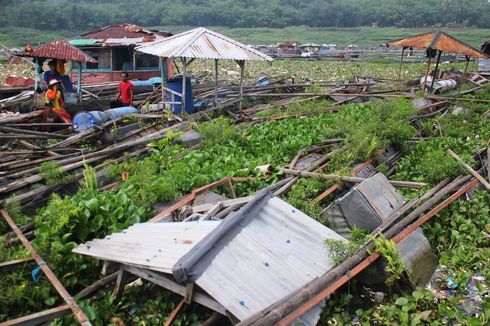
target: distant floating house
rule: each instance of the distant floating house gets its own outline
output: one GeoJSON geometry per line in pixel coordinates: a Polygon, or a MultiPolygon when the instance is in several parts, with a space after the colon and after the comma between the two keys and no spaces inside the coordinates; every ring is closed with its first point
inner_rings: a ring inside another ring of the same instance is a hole
{"type": "Polygon", "coordinates": [[[298,46],[299,42],[295,41],[287,41],[279,45],[280,50],[285,53],[292,52],[296,51],[298,46]]]}
{"type": "MultiPolygon", "coordinates": [[[[134,51],[134,48],[145,43],[156,41],[170,36],[173,34],[164,31],[150,30],[140,26],[128,24],[119,24],[104,27],[94,31],[83,34],[76,38],[71,40],[70,43],[79,48],[97,60],[97,63],[84,63],[82,67],[82,77],[84,83],[92,83],[112,81],[117,81],[121,79],[121,72],[127,71],[130,79],[138,79],[145,80],[152,77],[160,76],[160,61],[158,57],[134,51]]],[[[172,66],[171,61],[168,61],[164,68],[167,70],[168,76],[172,76],[172,66]]]]}

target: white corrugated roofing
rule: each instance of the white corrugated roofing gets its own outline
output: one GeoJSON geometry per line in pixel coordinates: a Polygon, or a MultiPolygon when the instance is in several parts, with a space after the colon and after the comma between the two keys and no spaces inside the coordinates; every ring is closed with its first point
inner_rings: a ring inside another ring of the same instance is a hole
{"type": "Polygon", "coordinates": [[[80,245],[72,251],[73,252],[105,260],[123,263],[145,268],[170,274],[175,263],[210,232],[219,225],[220,221],[195,221],[197,222],[173,223],[146,223],[136,224],[121,232],[112,234],[103,239],[96,239],[80,245]]]}
{"type": "MultiPolygon", "coordinates": [[[[251,220],[245,227],[239,226],[240,232],[222,247],[216,250],[216,256],[197,279],[196,283],[235,316],[242,320],[278,301],[304,285],[313,279],[325,273],[336,265],[330,259],[324,244],[325,239],[346,240],[336,233],[293,207],[276,196],[267,201],[265,205],[251,220]]],[[[319,315],[318,307],[302,318],[309,325],[315,325],[319,315]]]]}
{"type": "Polygon", "coordinates": [[[204,59],[237,60],[243,60],[250,61],[254,60],[265,61],[272,61],[272,58],[252,48],[248,47],[241,43],[216,32],[201,27],[166,38],[162,40],[158,40],[151,43],[138,46],[135,50],[145,53],[162,57],[179,58],[177,57],[204,59]]]}

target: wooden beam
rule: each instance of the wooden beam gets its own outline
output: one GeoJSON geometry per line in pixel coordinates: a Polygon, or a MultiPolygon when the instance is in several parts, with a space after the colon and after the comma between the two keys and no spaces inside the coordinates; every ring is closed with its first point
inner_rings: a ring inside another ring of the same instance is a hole
{"type": "Polygon", "coordinates": [[[212,203],[195,206],[191,209],[193,213],[204,212],[210,211],[218,205],[222,206],[219,208],[223,208],[233,206],[237,204],[244,204],[250,201],[255,196],[246,196],[248,197],[243,197],[212,203]]]}
{"type": "MultiPolygon", "coordinates": [[[[319,178],[327,180],[338,180],[355,183],[360,183],[367,179],[365,178],[347,176],[343,176],[330,174],[325,174],[294,170],[290,169],[281,169],[286,174],[298,176],[307,177],[319,178]]],[[[415,182],[402,181],[388,180],[393,186],[398,187],[408,188],[415,189],[420,189],[428,184],[415,182]]]]}
{"type": "Polygon", "coordinates": [[[116,282],[112,295],[113,297],[116,301],[119,301],[122,296],[124,289],[124,287],[128,278],[128,274],[123,267],[120,267],[119,272],[118,270],[116,282]]]}
{"type": "Polygon", "coordinates": [[[25,316],[10,320],[0,323],[0,326],[35,326],[53,320],[53,319],[62,317],[70,313],[70,306],[66,304],[58,307],[35,313],[25,316]]]}
{"type": "MultiPolygon", "coordinates": [[[[168,290],[178,294],[185,297],[186,291],[186,287],[181,285],[174,281],[162,275],[152,271],[128,265],[124,265],[124,269],[130,273],[151,282],[168,290]]],[[[192,300],[195,302],[207,307],[208,308],[224,315],[226,315],[226,309],[219,303],[212,298],[207,295],[197,291],[195,291],[192,300]]]]}

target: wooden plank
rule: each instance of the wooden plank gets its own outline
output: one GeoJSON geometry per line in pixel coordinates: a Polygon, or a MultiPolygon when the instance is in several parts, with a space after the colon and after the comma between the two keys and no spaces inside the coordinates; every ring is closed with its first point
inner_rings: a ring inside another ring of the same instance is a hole
{"type": "MultiPolygon", "coordinates": [[[[181,285],[170,279],[162,275],[152,271],[143,269],[128,265],[124,265],[124,269],[132,274],[151,282],[168,290],[178,294],[185,297],[186,291],[186,287],[181,285]]],[[[224,315],[226,315],[226,311],[224,307],[219,303],[207,295],[197,291],[195,291],[192,300],[215,311],[224,315]]]]}
{"type": "Polygon", "coordinates": [[[6,321],[7,322],[0,323],[0,326],[33,326],[53,320],[53,319],[62,317],[70,313],[70,306],[66,304],[58,307],[35,313],[25,316],[10,320],[6,321]]]}
{"type": "Polygon", "coordinates": [[[191,209],[193,213],[204,212],[209,211],[213,209],[218,205],[222,206],[219,208],[223,208],[233,206],[239,204],[244,204],[248,202],[255,197],[253,196],[248,196],[246,197],[242,197],[219,202],[206,204],[195,206],[191,209]]]}

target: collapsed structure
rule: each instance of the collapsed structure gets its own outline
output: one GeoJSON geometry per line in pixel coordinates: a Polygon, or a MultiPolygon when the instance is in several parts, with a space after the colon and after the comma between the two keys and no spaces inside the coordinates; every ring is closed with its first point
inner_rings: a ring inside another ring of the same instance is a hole
{"type": "MultiPolygon", "coordinates": [[[[343,139],[334,139],[301,151],[283,172],[295,176],[286,177],[252,197],[237,198],[232,183],[256,178],[227,178],[196,190],[176,203],[165,203],[166,207],[148,223],[134,225],[125,230],[80,245],[75,252],[107,261],[104,270],[117,270],[89,289],[116,283],[114,294],[118,297],[132,276],[143,278],[184,297],[170,319],[174,318],[185,303],[196,302],[243,325],[289,323],[299,321],[309,325],[316,324],[326,298],[359,273],[361,278],[367,266],[374,264],[376,280],[368,274],[367,281],[383,282],[384,268],[375,265],[379,254],[368,252],[374,248],[370,241],[336,267],[323,243],[326,238],[344,243],[352,228],[359,227],[372,231],[374,236],[381,232],[398,243],[398,248],[413,284],[424,284],[434,268],[434,256],[420,228],[422,223],[474,187],[479,182],[468,176],[446,181],[407,203],[392,187],[393,181],[376,172],[375,167],[368,162],[350,176],[321,175],[316,172],[326,165],[330,156],[320,154],[320,150],[343,143],[343,139]],[[321,200],[339,189],[346,192],[321,215],[330,221],[330,228],[322,225],[279,198],[301,177],[335,178],[338,182],[314,200],[321,200]],[[218,186],[228,186],[233,198],[227,198],[210,191],[218,186]],[[439,203],[447,194],[452,194],[449,199],[439,203]],[[427,215],[422,214],[438,203],[427,215]]],[[[78,134],[26,130],[42,125],[36,121],[42,113],[38,111],[12,116],[0,121],[2,139],[19,138],[3,156],[0,195],[7,203],[14,193],[21,204],[34,207],[47,200],[49,194],[66,187],[65,183],[35,187],[44,178],[39,173],[39,164],[46,161],[58,162],[64,171],[76,171],[72,182],[83,178],[82,166],[95,165],[99,178],[104,172],[108,157],[120,163],[127,158],[140,156],[148,151],[147,144],[177,130],[188,131],[190,127],[185,116],[168,115],[164,120],[165,107],[159,107],[161,91],[182,96],[181,105],[185,107],[186,76],[180,93],[160,87],[138,97],[140,108],[147,102],[155,103],[156,111],[136,113],[137,122],[118,116],[90,127],[78,134]],[[38,146],[27,142],[29,138],[55,139],[59,140],[38,146]],[[78,146],[88,140],[100,140],[101,144],[81,151],[78,146]],[[16,153],[22,155],[22,161],[17,161],[16,153]],[[146,125],[141,126],[141,121],[151,121],[146,125]]],[[[278,114],[264,117],[259,114],[318,97],[329,98],[335,101],[327,111],[336,112],[343,103],[389,97],[394,94],[369,92],[374,79],[358,78],[355,83],[323,85],[325,92],[314,94],[306,92],[309,83],[301,84],[287,83],[262,86],[220,86],[217,82],[194,87],[192,94],[213,104],[194,116],[195,121],[209,120],[218,106],[217,95],[241,101],[244,97],[256,101],[257,105],[239,109],[220,103],[226,112],[240,122],[255,124],[265,120],[275,121],[291,116],[278,114]],[[274,103],[261,103],[263,98],[280,100],[274,103]]],[[[171,53],[171,57],[192,61],[191,55],[203,52],[196,44],[213,48],[225,40],[215,33],[200,29],[184,35],[184,39],[170,38],[146,45],[151,49],[161,51],[162,58],[171,53]],[[175,41],[179,49],[165,47],[175,41]]],[[[23,321],[47,321],[79,310],[70,295],[59,289],[66,304],[42,313],[27,316],[23,321]]],[[[438,103],[426,103],[417,109],[414,120],[448,111],[447,101],[432,97],[438,103]]],[[[391,169],[402,154],[400,150],[388,151],[380,159],[391,169]]],[[[114,189],[124,181],[123,180],[100,186],[104,190],[114,189]]],[[[21,239],[24,231],[34,237],[33,225],[16,233],[21,239]]],[[[426,184],[399,182],[397,186],[422,187],[426,184]]],[[[222,53],[228,46],[219,46],[213,55],[227,57],[222,53]]],[[[233,54],[247,50],[234,43],[233,54]]],[[[301,117],[318,114],[312,111],[295,115],[301,117]]],[[[197,145],[192,135],[188,148],[197,145]]],[[[268,59],[251,51],[247,55],[268,59]]],[[[81,323],[88,321],[85,315],[79,315],[81,323]]],[[[87,97],[102,97],[100,92],[87,97]]],[[[91,291],[82,291],[81,299],[91,291]]],[[[45,266],[41,258],[38,264],[45,266]]]]}

